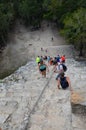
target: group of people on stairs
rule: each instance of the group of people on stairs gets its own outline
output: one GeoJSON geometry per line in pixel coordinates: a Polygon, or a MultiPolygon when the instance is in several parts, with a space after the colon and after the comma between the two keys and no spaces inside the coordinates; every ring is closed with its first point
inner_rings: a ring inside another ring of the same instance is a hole
{"type": "Polygon", "coordinates": [[[46,77],[46,69],[49,73],[49,66],[52,65],[53,65],[53,71],[56,73],[58,73],[56,77],[57,85],[58,89],[62,89],[61,88],[65,90],[65,89],[69,89],[68,88],[72,91],[72,89],[70,79],[68,76],[65,76],[65,72],[67,71],[67,65],[66,67],[65,62],[66,60],[65,55],[61,56],[57,55],[57,56],[53,58],[49,56],[47,56],[46,60],[46,64],[45,62],[45,58],[44,58],[41,56],[37,56],[36,61],[36,62],[38,65],[39,72],[41,73],[43,77],[46,77]]]}

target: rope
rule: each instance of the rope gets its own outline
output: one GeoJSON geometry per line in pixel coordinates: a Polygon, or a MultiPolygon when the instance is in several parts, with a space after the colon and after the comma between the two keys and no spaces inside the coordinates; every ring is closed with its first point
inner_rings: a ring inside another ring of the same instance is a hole
{"type": "Polygon", "coordinates": [[[49,83],[52,77],[53,73],[53,71],[50,76],[50,77],[45,85],[45,86],[42,91],[37,100],[29,114],[26,120],[27,121],[22,124],[26,127],[25,128],[23,127],[24,128],[20,130],[27,130],[28,129],[30,124],[28,123],[30,123],[30,119],[31,115],[35,110],[35,109],[37,106],[44,92],[48,86],[49,83]]]}

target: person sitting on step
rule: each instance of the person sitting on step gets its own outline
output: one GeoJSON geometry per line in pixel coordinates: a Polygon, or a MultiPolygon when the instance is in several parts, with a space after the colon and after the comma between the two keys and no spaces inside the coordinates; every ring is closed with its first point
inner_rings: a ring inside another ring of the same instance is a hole
{"type": "Polygon", "coordinates": [[[57,86],[59,90],[61,85],[61,88],[65,90],[66,89],[68,88],[72,91],[70,80],[70,78],[66,76],[63,76],[66,74],[64,72],[60,74],[60,76],[57,81],[57,86]]]}

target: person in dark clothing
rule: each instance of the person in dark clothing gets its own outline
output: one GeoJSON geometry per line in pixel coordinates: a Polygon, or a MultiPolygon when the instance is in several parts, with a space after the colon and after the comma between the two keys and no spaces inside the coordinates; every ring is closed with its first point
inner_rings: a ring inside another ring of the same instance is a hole
{"type": "Polygon", "coordinates": [[[43,51],[43,48],[41,48],[41,51],[43,51]]]}
{"type": "Polygon", "coordinates": [[[56,57],[58,63],[59,61],[60,63],[60,56],[59,55],[56,57]]]}
{"type": "Polygon", "coordinates": [[[52,36],[51,40],[53,41],[54,40],[52,36]]]}
{"type": "Polygon", "coordinates": [[[63,75],[65,75],[64,72],[60,74],[60,76],[57,81],[57,86],[59,90],[61,85],[61,88],[65,90],[66,89],[68,88],[72,91],[71,85],[69,77],[65,76],[63,75]]]}

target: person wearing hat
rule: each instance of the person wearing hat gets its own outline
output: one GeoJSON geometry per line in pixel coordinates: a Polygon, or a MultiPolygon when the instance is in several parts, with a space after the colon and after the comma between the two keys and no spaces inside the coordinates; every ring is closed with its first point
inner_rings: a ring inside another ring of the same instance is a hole
{"type": "Polygon", "coordinates": [[[60,76],[57,80],[57,86],[59,90],[61,85],[61,88],[65,90],[66,89],[68,88],[72,91],[70,79],[69,77],[65,76],[65,73],[64,72],[60,73],[60,76]]]}

